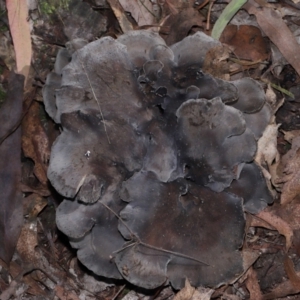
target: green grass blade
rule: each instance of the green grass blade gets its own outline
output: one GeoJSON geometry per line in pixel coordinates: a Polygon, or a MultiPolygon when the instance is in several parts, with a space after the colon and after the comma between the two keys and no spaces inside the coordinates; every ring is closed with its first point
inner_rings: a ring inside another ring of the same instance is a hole
{"type": "Polygon", "coordinates": [[[228,23],[237,12],[247,1],[248,0],[232,0],[225,8],[218,19],[213,28],[211,35],[214,39],[219,40],[220,37],[224,29],[228,23]]]}

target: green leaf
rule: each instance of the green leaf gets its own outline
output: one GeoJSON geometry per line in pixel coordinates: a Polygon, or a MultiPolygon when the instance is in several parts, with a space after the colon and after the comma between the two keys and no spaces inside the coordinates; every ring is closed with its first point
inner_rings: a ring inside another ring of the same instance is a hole
{"type": "Polygon", "coordinates": [[[215,24],[212,31],[211,36],[218,41],[224,29],[228,23],[237,12],[247,1],[248,0],[232,0],[226,7],[221,14],[219,18],[215,24]]]}

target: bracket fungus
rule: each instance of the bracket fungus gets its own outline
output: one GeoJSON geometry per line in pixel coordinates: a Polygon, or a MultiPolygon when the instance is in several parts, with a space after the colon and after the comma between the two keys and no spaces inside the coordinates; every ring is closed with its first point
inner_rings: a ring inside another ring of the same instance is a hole
{"type": "Polygon", "coordinates": [[[218,79],[201,71],[206,52],[219,43],[202,33],[196,33],[169,48],[158,34],[146,31],[132,31],[116,39],[105,37],[90,43],[78,40],[71,53],[64,50],[59,52],[59,56],[63,55],[48,78],[43,93],[47,113],[61,126],[62,131],[52,147],[48,176],[53,186],[66,199],[58,206],[56,219],[58,228],[69,237],[72,246],[76,248],[79,260],[97,275],[118,279],[124,278],[137,286],[150,289],[169,283],[176,289],[182,288],[187,277],[194,286],[204,285],[213,287],[234,281],[243,271],[242,255],[240,249],[243,241],[245,221],[244,212],[256,213],[271,203],[272,199],[259,168],[253,161],[256,152],[257,142],[271,118],[271,112],[265,101],[264,91],[256,81],[246,78],[231,82],[218,79]]]}

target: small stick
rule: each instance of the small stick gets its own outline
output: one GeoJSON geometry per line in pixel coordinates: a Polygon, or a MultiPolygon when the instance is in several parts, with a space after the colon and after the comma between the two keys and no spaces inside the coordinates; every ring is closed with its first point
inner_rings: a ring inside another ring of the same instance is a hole
{"type": "Polygon", "coordinates": [[[115,295],[112,299],[113,300],[115,300],[125,288],[126,286],[127,285],[123,285],[115,295]]]}
{"type": "Polygon", "coordinates": [[[210,28],[210,20],[212,7],[215,1],[215,0],[211,1],[210,1],[208,9],[207,20],[206,26],[206,30],[209,30],[210,28]]]}
{"type": "Polygon", "coordinates": [[[80,61],[85,74],[87,78],[94,98],[97,103],[102,120],[103,120],[104,128],[108,142],[110,145],[111,143],[108,135],[106,126],[105,121],[101,108],[99,101],[97,98],[97,97],[93,88],[89,77],[87,72],[86,71],[86,70],[83,63],[81,62],[83,61],[80,61]]]}
{"type": "Polygon", "coordinates": [[[154,250],[160,251],[177,256],[181,257],[198,262],[199,263],[206,266],[210,266],[209,265],[197,259],[187,255],[185,255],[181,253],[171,251],[156,247],[143,242],[136,236],[130,228],[120,217],[120,216],[104,203],[100,202],[101,204],[102,205],[118,218],[130,233],[132,237],[133,240],[136,240],[136,242],[133,242],[133,243],[126,246],[125,247],[113,252],[113,253],[117,253],[122,251],[127,248],[132,247],[139,244],[154,250]]]}

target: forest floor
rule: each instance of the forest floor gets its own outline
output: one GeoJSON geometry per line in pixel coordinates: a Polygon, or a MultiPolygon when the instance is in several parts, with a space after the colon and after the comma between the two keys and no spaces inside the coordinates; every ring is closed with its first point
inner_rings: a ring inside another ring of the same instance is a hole
{"type": "Polygon", "coordinates": [[[225,79],[233,80],[247,76],[259,81],[272,101],[274,118],[270,132],[265,134],[265,148],[261,153],[259,162],[264,169],[275,202],[257,215],[246,214],[246,225],[243,249],[247,249],[254,259],[247,271],[233,282],[215,289],[205,288],[194,289],[187,284],[181,291],[176,291],[168,285],[152,291],[141,290],[124,281],[115,281],[95,276],[77,260],[76,251],[70,246],[67,238],[56,228],[55,211],[62,199],[46,178],[52,144],[60,133],[59,127],[48,117],[43,104],[42,90],[47,74],[53,70],[57,52],[65,46],[70,34],[89,35],[89,41],[108,36],[116,38],[129,30],[147,29],[159,32],[169,46],[198,31],[203,31],[209,36],[229,1],[151,0],[87,0],[87,5],[102,16],[101,23],[90,24],[89,15],[82,11],[72,11],[68,9],[69,0],[27,0],[28,7],[21,1],[1,0],[0,6],[0,171],[0,239],[0,294],[0,300],[17,299],[58,299],[63,300],[128,299],[226,299],[230,300],[245,299],[300,299],[300,96],[300,2],[291,0],[268,1],[262,0],[248,0],[236,13],[221,35],[220,41],[228,46],[226,53],[211,53],[210,63],[212,75],[225,79]],[[11,77],[11,70],[16,70],[26,78],[24,91],[18,92],[21,78],[11,77]],[[19,98],[8,105],[4,104],[11,90],[16,93],[9,97],[19,98]]]}

